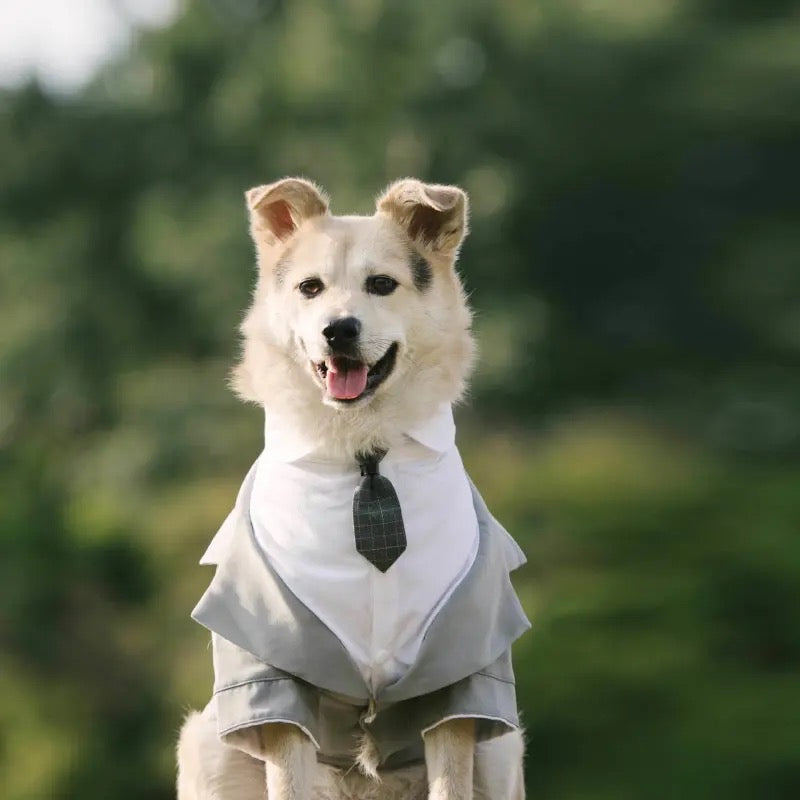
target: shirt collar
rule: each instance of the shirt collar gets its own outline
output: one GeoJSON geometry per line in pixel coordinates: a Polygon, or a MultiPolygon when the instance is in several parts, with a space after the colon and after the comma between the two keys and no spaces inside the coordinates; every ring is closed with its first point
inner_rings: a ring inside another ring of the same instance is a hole
{"type": "MultiPolygon", "coordinates": [[[[265,447],[264,454],[269,460],[289,463],[300,460],[314,453],[316,445],[312,438],[297,430],[291,425],[282,423],[281,416],[270,411],[265,418],[265,447]]],[[[404,434],[412,440],[437,453],[442,454],[448,451],[455,443],[455,426],[451,404],[443,403],[426,419],[407,427],[404,434]]]]}
{"type": "Polygon", "coordinates": [[[406,429],[405,434],[410,438],[431,450],[440,454],[446,453],[455,443],[455,426],[452,409],[450,403],[443,403],[434,413],[431,417],[406,429]]]}

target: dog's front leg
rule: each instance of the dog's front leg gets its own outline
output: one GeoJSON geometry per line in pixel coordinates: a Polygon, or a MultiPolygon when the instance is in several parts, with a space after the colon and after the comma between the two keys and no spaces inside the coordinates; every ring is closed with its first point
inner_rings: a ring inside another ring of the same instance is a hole
{"type": "Polygon", "coordinates": [[[475,742],[475,723],[473,719],[461,718],[443,722],[425,735],[425,757],[428,776],[429,792],[429,800],[472,800],[473,792],[473,769],[475,742]]]}
{"type": "Polygon", "coordinates": [[[286,723],[271,723],[261,726],[260,732],[263,756],[266,766],[267,800],[310,800],[316,765],[316,755],[314,746],[308,738],[297,726],[286,723]]]}

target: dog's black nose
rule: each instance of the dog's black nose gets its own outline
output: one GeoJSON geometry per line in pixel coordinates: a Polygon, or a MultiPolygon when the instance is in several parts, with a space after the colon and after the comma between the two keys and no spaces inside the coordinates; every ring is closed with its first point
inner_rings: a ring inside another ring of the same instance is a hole
{"type": "Polygon", "coordinates": [[[339,319],[333,320],[324,328],[322,332],[328,343],[333,348],[339,348],[351,346],[355,343],[359,336],[361,329],[361,323],[356,317],[345,317],[339,319]]]}

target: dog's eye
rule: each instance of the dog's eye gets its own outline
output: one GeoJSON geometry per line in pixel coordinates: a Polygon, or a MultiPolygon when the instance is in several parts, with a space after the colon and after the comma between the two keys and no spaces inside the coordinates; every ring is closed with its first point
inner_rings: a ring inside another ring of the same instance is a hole
{"type": "Polygon", "coordinates": [[[398,282],[394,279],[388,276],[382,275],[371,276],[367,279],[365,288],[368,293],[384,296],[392,293],[398,287],[398,282]]]}
{"type": "Polygon", "coordinates": [[[320,294],[324,290],[324,285],[321,280],[317,278],[303,280],[298,286],[299,291],[307,298],[313,298],[320,294]]]}

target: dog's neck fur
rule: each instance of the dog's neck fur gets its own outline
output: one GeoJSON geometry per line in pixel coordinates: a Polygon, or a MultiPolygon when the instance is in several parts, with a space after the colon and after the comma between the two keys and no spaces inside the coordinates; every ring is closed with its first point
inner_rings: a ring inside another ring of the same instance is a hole
{"type": "MultiPolygon", "coordinates": [[[[406,382],[393,385],[386,393],[379,392],[369,403],[351,408],[334,408],[323,403],[317,386],[308,378],[288,384],[284,383],[273,396],[280,399],[271,403],[269,392],[261,402],[269,427],[271,418],[303,439],[314,441],[316,455],[349,464],[357,452],[368,452],[375,449],[390,449],[401,440],[409,429],[430,419],[443,402],[457,403],[465,391],[466,374],[457,375],[440,363],[415,373],[414,383],[420,382],[427,389],[424,395],[406,382]]],[[[278,376],[296,367],[286,354],[262,341],[259,346],[269,353],[270,373],[278,376]]]]}

